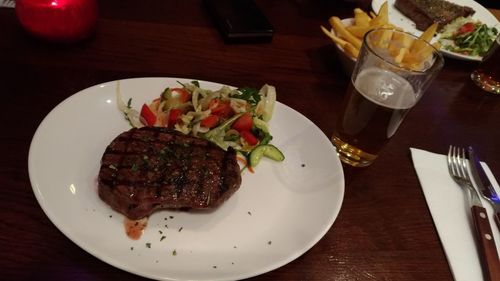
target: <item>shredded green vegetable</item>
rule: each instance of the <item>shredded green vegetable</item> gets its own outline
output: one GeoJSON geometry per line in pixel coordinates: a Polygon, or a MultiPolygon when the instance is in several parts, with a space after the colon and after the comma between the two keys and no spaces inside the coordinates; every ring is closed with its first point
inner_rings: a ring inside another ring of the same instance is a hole
{"type": "Polygon", "coordinates": [[[178,82],[182,88],[168,87],[160,93],[159,97],[150,102],[143,105],[140,113],[132,108],[131,99],[124,103],[117,84],[117,95],[118,107],[132,127],[153,126],[168,127],[187,134],[206,139],[225,150],[232,148],[246,158],[257,146],[269,144],[273,137],[270,133],[268,123],[272,116],[276,98],[276,92],[274,86],[264,85],[260,90],[247,87],[237,89],[224,86],[215,91],[202,88],[197,80],[186,83],[178,82]]]}
{"type": "Polygon", "coordinates": [[[470,56],[483,56],[487,53],[498,34],[496,27],[489,27],[485,24],[471,19],[462,17],[456,20],[445,27],[440,40],[444,49],[453,52],[470,56]]]}

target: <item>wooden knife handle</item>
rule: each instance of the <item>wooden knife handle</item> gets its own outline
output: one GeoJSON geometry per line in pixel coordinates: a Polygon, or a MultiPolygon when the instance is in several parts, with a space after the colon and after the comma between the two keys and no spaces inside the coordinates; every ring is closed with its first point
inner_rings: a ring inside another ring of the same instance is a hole
{"type": "Polygon", "coordinates": [[[499,231],[500,231],[500,212],[495,212],[494,215],[494,219],[499,231]]]}
{"type": "Polygon", "coordinates": [[[478,247],[481,263],[483,269],[483,273],[485,280],[490,281],[500,281],[500,262],[491,228],[486,210],[485,208],[478,206],[471,206],[472,214],[476,231],[476,238],[478,243],[478,247]]]}

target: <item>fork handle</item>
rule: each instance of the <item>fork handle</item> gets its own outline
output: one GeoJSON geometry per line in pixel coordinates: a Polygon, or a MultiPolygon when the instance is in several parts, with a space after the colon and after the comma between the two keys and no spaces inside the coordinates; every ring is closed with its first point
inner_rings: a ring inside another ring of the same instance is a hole
{"type": "Polygon", "coordinates": [[[476,233],[476,237],[478,244],[479,251],[483,273],[485,280],[490,281],[500,281],[500,262],[491,228],[486,210],[486,209],[480,206],[473,205],[471,209],[475,227],[476,233]]]}

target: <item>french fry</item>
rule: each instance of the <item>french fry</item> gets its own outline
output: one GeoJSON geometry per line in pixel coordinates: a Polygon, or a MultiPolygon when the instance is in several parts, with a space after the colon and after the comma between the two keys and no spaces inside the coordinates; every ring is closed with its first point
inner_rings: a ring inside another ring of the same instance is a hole
{"type": "MultiPolygon", "coordinates": [[[[437,30],[438,26],[438,24],[436,23],[434,23],[425,30],[419,38],[428,42],[430,42],[432,39],[437,30]]],[[[417,52],[426,45],[425,42],[420,41],[416,41],[418,42],[415,42],[410,50],[412,52],[417,52]]]]}
{"type": "Polygon", "coordinates": [[[337,44],[344,49],[347,54],[353,58],[356,59],[359,53],[359,50],[355,48],[352,44],[336,36],[333,33],[322,26],[320,26],[323,32],[329,37],[337,44]]]}
{"type": "Polygon", "coordinates": [[[380,48],[388,49],[394,32],[391,30],[380,30],[379,34],[380,34],[375,40],[377,41],[371,43],[380,48]]]}
{"type": "Polygon", "coordinates": [[[434,50],[434,48],[438,49],[440,44],[436,42],[437,43],[433,44],[433,47],[427,45],[419,50],[418,52],[414,53],[414,56],[420,60],[423,61],[427,60],[430,57],[434,50]]]}
{"type": "Polygon", "coordinates": [[[336,36],[330,31],[325,28],[326,27],[320,26],[324,34],[326,35],[330,38],[337,44],[342,47],[344,47],[348,42],[336,36]]]}
{"type": "Polygon", "coordinates": [[[388,23],[386,24],[385,24],[380,27],[385,28],[401,31],[403,31],[403,29],[392,24],[388,23]]]}
{"type": "Polygon", "coordinates": [[[439,49],[440,45],[440,42],[436,42],[432,44],[433,47],[426,45],[424,47],[420,49],[416,52],[411,53],[407,53],[404,57],[402,63],[406,66],[411,68],[412,69],[417,70],[421,70],[422,68],[422,64],[429,59],[429,58],[432,54],[434,50],[434,48],[439,49]]]}
{"type": "Polygon", "coordinates": [[[344,39],[358,49],[360,49],[362,43],[360,39],[356,37],[346,30],[345,27],[341,21],[339,17],[331,16],[329,20],[330,23],[338,36],[344,39]]]}
{"type": "Polygon", "coordinates": [[[353,46],[351,43],[347,42],[347,43],[344,47],[344,49],[348,55],[355,59],[358,57],[359,53],[359,49],[353,46]]]}
{"type": "Polygon", "coordinates": [[[387,2],[388,1],[384,2],[378,12],[377,16],[371,20],[370,25],[376,27],[381,26],[388,23],[389,22],[388,17],[388,6],[387,2]]]}
{"type": "Polygon", "coordinates": [[[321,26],[323,33],[339,46],[342,47],[345,53],[355,58],[358,56],[362,43],[363,38],[367,32],[373,29],[382,27],[389,29],[381,32],[379,37],[374,39],[373,43],[378,47],[387,48],[390,54],[400,63],[410,51],[411,44],[408,42],[399,42],[397,37],[393,38],[393,30],[403,30],[389,22],[389,13],[388,4],[386,0],[381,6],[377,14],[370,12],[368,13],[359,8],[354,8],[354,21],[352,26],[345,26],[339,18],[335,16],[329,17],[329,22],[333,29],[333,31],[321,26]],[[397,40],[393,44],[392,40],[397,40]]]}
{"type": "MultiPolygon", "coordinates": [[[[405,55],[402,62],[413,69],[417,69],[418,70],[422,68],[421,64],[429,58],[433,51],[433,48],[426,44],[424,41],[430,42],[437,30],[439,24],[434,23],[425,30],[419,38],[423,40],[414,41],[410,49],[410,52],[405,55]]],[[[440,44],[436,42],[432,45],[439,50],[440,44]]]]}
{"type": "Polygon", "coordinates": [[[424,31],[420,37],[420,39],[424,40],[428,42],[430,42],[432,39],[437,30],[438,27],[438,23],[435,22],[424,31]]]}
{"type": "Polygon", "coordinates": [[[373,29],[373,27],[367,26],[361,26],[353,25],[351,26],[347,26],[346,29],[348,31],[352,34],[358,38],[363,38],[365,34],[369,31],[373,29]]]}
{"type": "Polygon", "coordinates": [[[396,55],[392,56],[394,57],[394,62],[398,64],[400,64],[403,60],[407,53],[409,53],[409,49],[404,47],[399,49],[398,48],[396,55]]]}
{"type": "Polygon", "coordinates": [[[355,26],[358,27],[368,27],[371,20],[370,16],[364,12],[364,11],[359,8],[355,8],[354,11],[355,26]]]}
{"type": "Polygon", "coordinates": [[[399,55],[398,49],[406,48],[409,51],[413,43],[413,38],[402,33],[395,32],[392,37],[392,39],[389,45],[388,50],[389,48],[389,53],[393,54],[394,53],[398,53],[399,55]]]}
{"type": "MultiPolygon", "coordinates": [[[[417,71],[422,70],[426,62],[435,50],[424,41],[430,42],[437,31],[438,25],[436,24],[431,25],[420,37],[421,40],[416,40],[412,37],[395,31],[403,31],[402,29],[389,22],[389,12],[387,1],[382,4],[377,14],[373,12],[365,12],[359,8],[354,8],[354,23],[350,26],[345,26],[339,18],[334,16],[330,17],[329,22],[333,29],[332,31],[320,25],[322,32],[331,39],[336,44],[343,49],[344,53],[355,59],[359,54],[363,38],[367,32],[373,29],[382,28],[387,29],[373,34],[371,44],[376,47],[386,49],[387,53],[392,57],[395,63],[403,67],[417,71]]],[[[438,49],[440,44],[434,43],[434,47],[438,49]]]]}
{"type": "Polygon", "coordinates": [[[413,42],[413,38],[403,33],[394,32],[388,47],[388,51],[389,53],[393,58],[395,63],[400,65],[404,58],[409,52],[409,50],[413,42]]]}

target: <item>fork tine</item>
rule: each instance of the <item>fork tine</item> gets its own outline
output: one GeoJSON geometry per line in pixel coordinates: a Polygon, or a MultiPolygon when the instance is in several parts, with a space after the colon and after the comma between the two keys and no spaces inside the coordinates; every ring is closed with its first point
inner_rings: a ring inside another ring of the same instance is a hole
{"type": "Polygon", "coordinates": [[[451,146],[451,155],[452,167],[453,175],[456,176],[460,176],[460,172],[459,167],[460,166],[458,162],[457,155],[457,147],[451,146]]]}
{"type": "Polygon", "coordinates": [[[458,149],[458,155],[457,157],[459,166],[460,176],[462,178],[464,178],[466,173],[464,167],[465,167],[465,163],[463,159],[462,152],[463,154],[463,149],[458,149]]]}
{"type": "Polygon", "coordinates": [[[453,166],[452,160],[453,150],[453,146],[451,145],[450,144],[447,158],[448,164],[448,168],[450,173],[453,175],[455,174],[453,168],[454,164],[453,166]]]}
{"type": "Polygon", "coordinates": [[[453,175],[460,178],[469,180],[470,178],[468,174],[468,165],[465,150],[462,148],[451,146],[450,147],[448,157],[448,161],[450,170],[452,174],[453,175]]]}
{"type": "Polygon", "coordinates": [[[458,148],[457,146],[456,151],[457,167],[458,173],[461,178],[465,178],[466,172],[465,168],[465,163],[464,159],[465,153],[463,148],[458,148]]]}
{"type": "Polygon", "coordinates": [[[463,178],[463,165],[461,155],[461,148],[457,147],[454,148],[456,149],[455,151],[456,167],[458,175],[461,178],[463,178]]]}
{"type": "Polygon", "coordinates": [[[469,164],[466,154],[465,149],[462,148],[462,154],[463,172],[464,178],[465,178],[470,181],[470,177],[468,172],[468,168],[469,164]]]}

